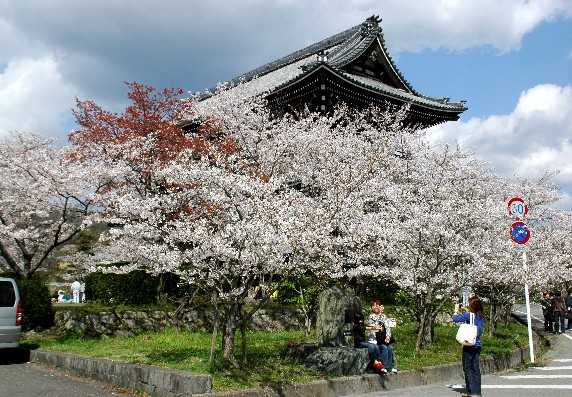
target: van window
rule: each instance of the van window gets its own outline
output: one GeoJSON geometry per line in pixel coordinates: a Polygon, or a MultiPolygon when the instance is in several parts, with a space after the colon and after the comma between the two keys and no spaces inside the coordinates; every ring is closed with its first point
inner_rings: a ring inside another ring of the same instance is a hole
{"type": "Polygon", "coordinates": [[[15,305],[16,297],[13,284],[9,281],[0,281],[0,307],[12,307],[15,305]]]}

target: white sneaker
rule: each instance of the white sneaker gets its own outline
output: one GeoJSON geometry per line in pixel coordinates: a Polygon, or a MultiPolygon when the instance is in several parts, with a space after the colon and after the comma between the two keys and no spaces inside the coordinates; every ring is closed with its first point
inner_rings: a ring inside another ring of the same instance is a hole
{"type": "Polygon", "coordinates": [[[391,371],[392,373],[396,373],[399,371],[395,368],[392,368],[391,371]]]}
{"type": "Polygon", "coordinates": [[[387,373],[388,372],[387,369],[383,368],[379,371],[382,373],[387,373]]]}

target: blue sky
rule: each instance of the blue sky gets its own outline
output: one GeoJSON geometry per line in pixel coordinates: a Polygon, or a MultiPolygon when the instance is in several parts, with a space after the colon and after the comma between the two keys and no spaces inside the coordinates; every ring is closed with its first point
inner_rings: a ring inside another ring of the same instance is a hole
{"type": "Polygon", "coordinates": [[[553,83],[563,86],[570,85],[572,81],[572,19],[541,23],[530,33],[523,36],[520,49],[504,53],[492,48],[471,48],[454,52],[444,49],[434,51],[408,52],[399,54],[398,67],[415,89],[427,95],[442,96],[444,92],[454,98],[467,99],[468,110],[462,114],[461,120],[467,120],[471,117],[486,117],[493,114],[508,114],[513,110],[523,90],[541,84],[553,83]],[[438,73],[445,78],[440,78],[434,74],[438,73]]]}
{"type": "Polygon", "coordinates": [[[459,121],[434,127],[430,132],[432,139],[474,149],[477,155],[490,163],[501,176],[537,178],[547,171],[560,170],[554,181],[562,186],[566,197],[560,206],[572,210],[572,0],[186,0],[26,0],[2,0],[0,4],[0,137],[17,130],[64,138],[74,128],[72,112],[76,97],[93,100],[108,110],[121,111],[127,103],[124,81],[135,81],[158,88],[179,87],[191,92],[202,91],[358,24],[371,15],[379,15],[387,47],[398,68],[411,85],[421,94],[467,101],[468,108],[459,121]]]}

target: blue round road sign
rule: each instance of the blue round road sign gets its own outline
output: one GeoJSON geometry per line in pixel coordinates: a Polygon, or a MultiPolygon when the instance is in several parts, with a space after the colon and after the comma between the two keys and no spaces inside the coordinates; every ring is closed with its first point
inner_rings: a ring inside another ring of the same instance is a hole
{"type": "Polygon", "coordinates": [[[520,222],[515,222],[511,225],[511,229],[510,234],[513,241],[519,244],[526,244],[530,237],[530,232],[527,228],[526,223],[518,221],[520,222]]]}

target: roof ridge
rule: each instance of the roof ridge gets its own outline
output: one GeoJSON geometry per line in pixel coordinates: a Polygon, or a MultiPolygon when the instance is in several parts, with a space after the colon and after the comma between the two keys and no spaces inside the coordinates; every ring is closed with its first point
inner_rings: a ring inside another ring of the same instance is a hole
{"type": "MultiPolygon", "coordinates": [[[[270,62],[255,69],[245,73],[228,81],[231,84],[245,81],[249,81],[256,77],[266,74],[286,65],[290,64],[325,49],[330,48],[343,42],[354,35],[355,33],[360,31],[363,23],[360,24],[315,43],[296,51],[276,60],[270,62]]],[[[208,90],[213,92],[213,90],[208,90]]]]}

